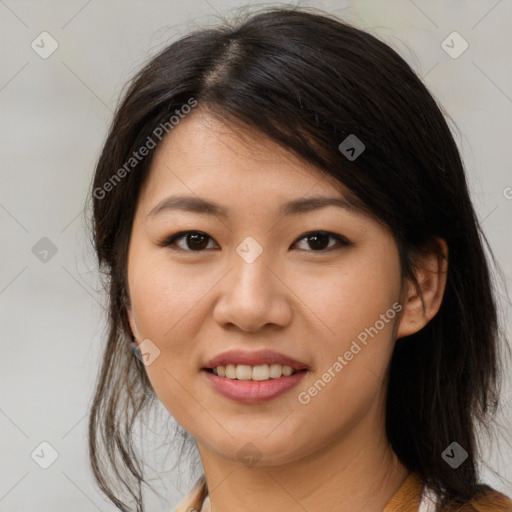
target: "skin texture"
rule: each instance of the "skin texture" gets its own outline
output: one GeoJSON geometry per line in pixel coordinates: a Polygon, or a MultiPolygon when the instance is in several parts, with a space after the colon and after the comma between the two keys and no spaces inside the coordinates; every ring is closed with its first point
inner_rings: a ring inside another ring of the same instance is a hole
{"type": "Polygon", "coordinates": [[[407,475],[407,469],[399,463],[388,442],[384,431],[386,379],[395,339],[420,330],[438,311],[445,285],[446,245],[441,239],[436,249],[422,255],[416,273],[423,293],[424,309],[416,287],[402,279],[397,245],[387,227],[362,212],[332,206],[284,218],[277,210],[285,201],[318,195],[343,197],[343,188],[315,167],[300,160],[255,131],[244,137],[241,131],[198,110],[180,122],[158,148],[138,203],[129,247],[128,274],[130,323],[137,343],[149,338],[160,350],[160,356],[145,370],[160,400],[176,420],[196,439],[208,484],[213,509],[222,512],[296,510],[350,510],[381,511],[407,475]],[[225,350],[236,349],[256,350],[270,348],[303,362],[310,369],[298,387],[262,404],[242,404],[219,395],[201,371],[209,359],[225,350]],[[350,347],[353,340],[366,328],[374,325],[396,303],[403,305],[401,313],[389,321],[307,405],[298,401],[298,393],[311,387],[350,347]],[[148,213],[163,199],[176,193],[211,200],[229,209],[228,218],[175,210],[164,210],[152,217],[148,213]],[[169,236],[188,229],[208,234],[201,252],[188,245],[186,236],[176,241],[179,251],[159,245],[169,236]],[[264,250],[250,265],[235,251],[242,241],[250,235],[264,250]],[[351,243],[347,246],[330,237],[320,251],[304,237],[308,232],[321,230],[341,235],[351,243]],[[259,462],[250,468],[236,455],[249,442],[256,446],[259,462]]]}

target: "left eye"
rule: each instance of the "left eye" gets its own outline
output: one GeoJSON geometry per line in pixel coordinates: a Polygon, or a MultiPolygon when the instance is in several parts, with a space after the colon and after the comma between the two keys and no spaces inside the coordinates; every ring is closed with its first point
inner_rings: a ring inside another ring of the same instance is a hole
{"type": "Polygon", "coordinates": [[[296,243],[305,240],[308,245],[316,249],[311,252],[320,252],[330,248],[337,243],[342,246],[350,245],[350,242],[342,236],[333,233],[322,231],[317,231],[308,233],[300,238],[296,243]],[[328,244],[329,239],[335,240],[335,243],[326,246],[326,242],[328,244]]]}
{"type": "MultiPolygon", "coordinates": [[[[205,233],[198,231],[186,231],[171,236],[164,240],[161,245],[175,250],[179,250],[189,252],[200,252],[208,248],[208,239],[213,240],[210,236],[205,233]],[[176,242],[184,240],[184,244],[180,245],[176,242]]],[[[294,245],[304,240],[314,250],[306,252],[322,252],[333,247],[337,243],[341,246],[351,245],[349,241],[340,235],[324,231],[315,231],[307,233],[299,238],[294,245]],[[329,244],[329,239],[334,240],[334,244],[329,244]]]]}

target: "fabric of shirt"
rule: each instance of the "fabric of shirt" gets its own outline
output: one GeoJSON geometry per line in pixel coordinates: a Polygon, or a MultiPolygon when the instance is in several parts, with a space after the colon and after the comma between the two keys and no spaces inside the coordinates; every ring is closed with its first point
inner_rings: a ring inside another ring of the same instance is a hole
{"type": "MultiPolygon", "coordinates": [[[[397,491],[389,501],[382,512],[435,512],[436,502],[436,496],[433,491],[427,488],[417,473],[410,472],[397,491]]],[[[512,502],[509,498],[489,487],[488,492],[480,494],[468,503],[450,511],[451,512],[512,512],[512,502]]],[[[203,474],[194,486],[173,512],[212,512],[205,478],[203,474]]]]}

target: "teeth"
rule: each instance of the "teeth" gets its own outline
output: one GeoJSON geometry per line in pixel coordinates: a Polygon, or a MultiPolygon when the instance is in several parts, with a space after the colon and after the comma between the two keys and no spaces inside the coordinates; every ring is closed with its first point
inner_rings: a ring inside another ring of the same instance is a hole
{"type": "Polygon", "coordinates": [[[220,366],[213,368],[213,373],[218,376],[225,377],[230,379],[245,380],[263,381],[271,379],[279,378],[283,376],[289,376],[297,372],[289,366],[284,366],[277,364],[266,364],[254,366],[240,364],[240,365],[229,364],[225,366],[220,366]]]}

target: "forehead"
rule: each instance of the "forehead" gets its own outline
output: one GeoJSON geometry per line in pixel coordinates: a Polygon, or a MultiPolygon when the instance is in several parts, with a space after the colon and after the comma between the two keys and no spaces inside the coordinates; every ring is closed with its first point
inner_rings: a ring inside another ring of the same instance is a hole
{"type": "Polygon", "coordinates": [[[218,196],[223,195],[226,199],[243,193],[262,194],[267,198],[290,195],[305,195],[310,192],[341,196],[349,196],[348,192],[343,185],[321,169],[299,158],[255,129],[247,128],[242,131],[240,127],[221,121],[205,112],[198,109],[180,121],[157,147],[143,192],[143,197],[159,197],[163,192],[178,191],[193,194],[212,193],[218,196]]]}

